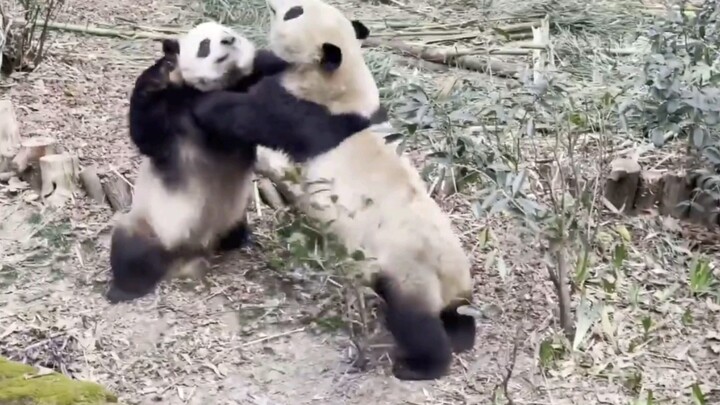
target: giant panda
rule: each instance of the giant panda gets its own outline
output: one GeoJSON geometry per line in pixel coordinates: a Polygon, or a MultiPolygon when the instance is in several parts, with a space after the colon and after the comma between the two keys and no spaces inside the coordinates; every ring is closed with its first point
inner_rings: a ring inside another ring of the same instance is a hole
{"type": "MultiPolygon", "coordinates": [[[[194,124],[190,111],[194,102],[202,94],[227,87],[236,92],[242,92],[266,75],[281,71],[289,65],[268,51],[256,51],[250,41],[219,24],[211,22],[198,25],[179,40],[163,41],[163,56],[138,77],[130,99],[130,137],[144,156],[135,184],[134,200],[131,210],[120,218],[111,237],[110,258],[112,277],[106,297],[112,303],[134,299],[150,293],[161,280],[172,273],[194,273],[196,265],[205,265],[205,254],[214,249],[227,250],[239,247],[248,236],[245,213],[250,197],[252,171],[257,143],[254,138],[230,144],[219,142],[203,136],[203,131],[194,124]]],[[[305,138],[309,141],[288,137],[287,141],[311,155],[316,147],[332,147],[349,135],[370,125],[369,119],[353,115],[331,118],[329,124],[323,124],[322,107],[302,111],[310,115],[301,119],[315,119],[319,125],[330,125],[333,129],[325,139],[305,138]],[[345,122],[350,128],[343,129],[345,122]]],[[[281,137],[273,132],[273,139],[281,137]]]]}
{"type": "MultiPolygon", "coordinates": [[[[456,312],[457,307],[470,301],[472,296],[472,280],[469,260],[447,216],[427,193],[420,175],[405,158],[399,156],[369,129],[362,129],[325,153],[310,157],[297,148],[282,146],[284,139],[278,138],[275,150],[258,150],[258,160],[271,165],[287,157],[301,169],[303,192],[297,206],[309,216],[329,224],[330,231],[339,236],[350,250],[360,249],[372,260],[362,266],[365,280],[384,300],[386,323],[396,342],[398,351],[394,357],[393,374],[401,380],[425,380],[438,378],[446,374],[452,359],[452,353],[472,349],[475,339],[475,319],[456,312]]],[[[360,40],[368,37],[369,31],[361,22],[350,20],[334,7],[319,0],[269,0],[268,5],[273,16],[269,36],[269,49],[292,66],[275,76],[265,78],[246,95],[218,92],[205,94],[192,110],[196,121],[209,135],[224,138],[227,142],[240,141],[256,122],[247,112],[253,93],[258,97],[271,94],[279,108],[303,101],[311,101],[322,105],[334,115],[351,114],[372,117],[379,109],[379,91],[362,55],[360,40]]],[[[272,114],[277,121],[294,121],[293,117],[282,117],[256,109],[251,112],[266,121],[272,114]]],[[[317,127],[312,119],[295,127],[286,126],[288,131],[311,131],[317,127]]],[[[321,139],[327,135],[319,131],[313,135],[321,139]]]]}

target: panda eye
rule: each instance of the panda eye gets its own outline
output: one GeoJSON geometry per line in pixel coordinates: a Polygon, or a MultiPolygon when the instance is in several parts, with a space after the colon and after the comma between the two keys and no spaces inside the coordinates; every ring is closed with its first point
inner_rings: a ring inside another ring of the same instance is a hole
{"type": "Polygon", "coordinates": [[[234,36],[229,36],[231,37],[228,37],[221,39],[220,43],[223,45],[228,46],[233,45],[236,39],[234,36]]]}

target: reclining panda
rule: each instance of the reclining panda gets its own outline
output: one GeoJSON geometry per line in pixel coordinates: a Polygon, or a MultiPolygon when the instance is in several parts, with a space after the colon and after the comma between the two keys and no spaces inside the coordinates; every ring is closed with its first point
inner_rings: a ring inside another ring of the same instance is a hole
{"type": "MultiPolygon", "coordinates": [[[[360,41],[368,36],[369,30],[359,22],[348,20],[339,10],[319,0],[268,0],[273,15],[269,37],[269,47],[279,57],[292,65],[281,73],[263,79],[245,94],[228,91],[205,93],[193,104],[193,116],[208,138],[227,145],[241,145],[249,140],[286,153],[301,169],[304,191],[297,205],[309,216],[331,225],[329,230],[341,238],[350,251],[361,249],[372,259],[363,267],[366,280],[385,301],[385,319],[400,351],[394,358],[393,372],[397,378],[411,380],[435,379],[445,374],[452,359],[452,353],[472,348],[475,340],[475,320],[471,317],[458,314],[456,308],[472,299],[472,280],[469,260],[443,211],[427,194],[421,177],[405,158],[398,156],[369,128],[361,128],[341,142],[349,125],[332,126],[325,115],[298,112],[300,103],[316,103],[336,117],[371,117],[380,107],[377,86],[363,58],[360,41]],[[288,132],[281,136],[269,122],[275,122],[288,132]],[[313,139],[324,147],[306,148],[313,139]],[[327,131],[342,133],[331,137],[327,131]]],[[[259,149],[268,162],[279,153],[259,149]]]]}
{"type": "Polygon", "coordinates": [[[163,41],[163,56],[138,76],[130,100],[129,127],[132,140],[144,156],[135,184],[132,209],[120,218],[113,231],[110,250],[112,278],[106,297],[112,303],[135,299],[152,292],[161,280],[177,273],[190,273],[205,262],[205,257],[211,250],[226,250],[239,247],[249,234],[245,219],[252,185],[251,181],[257,145],[268,145],[288,152],[297,158],[314,156],[335,146],[348,136],[370,125],[368,118],[355,114],[330,115],[325,107],[309,101],[295,100],[278,87],[251,97],[253,101],[247,112],[263,111],[244,116],[253,123],[251,130],[230,142],[218,137],[207,136],[193,121],[191,110],[201,95],[222,88],[242,93],[262,78],[286,70],[289,64],[267,51],[256,51],[251,42],[224,26],[212,22],[199,25],[178,40],[163,41]]]}

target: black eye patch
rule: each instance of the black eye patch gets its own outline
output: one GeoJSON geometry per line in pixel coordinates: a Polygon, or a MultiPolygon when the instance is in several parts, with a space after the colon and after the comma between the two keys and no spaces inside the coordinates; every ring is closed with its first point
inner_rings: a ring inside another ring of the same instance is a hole
{"type": "Polygon", "coordinates": [[[296,18],[300,16],[304,13],[304,10],[302,6],[295,6],[291,8],[284,14],[283,21],[287,21],[296,18]]]}
{"type": "Polygon", "coordinates": [[[217,62],[218,64],[223,62],[228,59],[229,55],[230,54],[227,54],[221,57],[216,60],[216,64],[217,62]]]}
{"type": "Polygon", "coordinates": [[[234,44],[236,39],[234,36],[230,36],[232,37],[227,37],[222,39],[220,42],[222,45],[229,46],[234,44]]]}
{"type": "Polygon", "coordinates": [[[207,39],[204,39],[200,42],[198,47],[196,56],[199,58],[205,58],[209,56],[210,52],[210,39],[206,38],[207,39]]]}

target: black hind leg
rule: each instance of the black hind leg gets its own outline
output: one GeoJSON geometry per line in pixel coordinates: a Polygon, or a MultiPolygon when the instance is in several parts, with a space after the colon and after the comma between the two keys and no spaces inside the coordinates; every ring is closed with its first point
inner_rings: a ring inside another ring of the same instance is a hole
{"type": "Polygon", "coordinates": [[[119,226],[114,230],[111,241],[110,258],[112,277],[106,296],[109,302],[114,304],[139,298],[151,293],[167,274],[173,261],[173,255],[160,244],[155,238],[135,233],[119,226]]]}
{"type": "Polygon", "coordinates": [[[393,375],[397,378],[403,380],[431,380],[439,378],[446,374],[452,359],[452,347],[441,319],[430,311],[424,311],[419,303],[403,297],[401,291],[388,277],[378,275],[375,280],[373,288],[385,300],[385,317],[386,323],[396,342],[399,353],[394,359],[393,375]]]}
{"type": "Polygon", "coordinates": [[[457,353],[469,350],[473,348],[475,343],[476,329],[476,325],[475,318],[471,316],[463,315],[457,313],[457,306],[453,306],[447,308],[441,312],[440,316],[445,330],[451,342],[454,352],[457,353]]]}
{"type": "Polygon", "coordinates": [[[219,238],[217,250],[220,252],[224,252],[237,249],[250,243],[252,238],[252,233],[249,227],[245,221],[241,221],[237,225],[219,238]]]}

